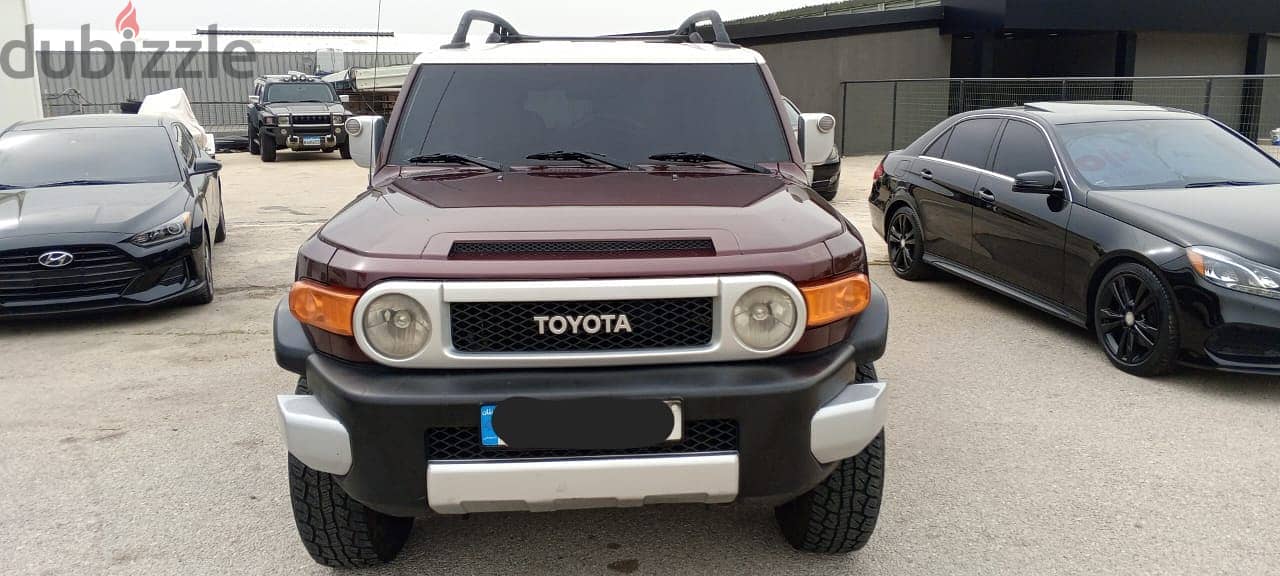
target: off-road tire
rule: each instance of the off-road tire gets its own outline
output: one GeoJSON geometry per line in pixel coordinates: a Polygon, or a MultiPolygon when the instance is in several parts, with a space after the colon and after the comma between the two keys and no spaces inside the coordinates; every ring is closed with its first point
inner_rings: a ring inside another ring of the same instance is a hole
{"type": "Polygon", "coordinates": [[[252,126],[250,124],[248,137],[249,153],[252,155],[260,155],[260,148],[259,135],[255,133],[255,132],[252,126]]]}
{"type": "Polygon", "coordinates": [[[923,260],[924,252],[924,229],[915,210],[909,206],[904,206],[891,213],[886,222],[885,240],[889,248],[889,262],[891,270],[900,278],[911,281],[929,279],[935,270],[923,260]]]}
{"type": "Polygon", "coordinates": [[[1143,377],[1156,377],[1170,373],[1177,368],[1180,344],[1177,308],[1173,292],[1159,276],[1145,265],[1129,261],[1109,271],[1100,284],[1094,299],[1093,320],[1094,332],[1104,352],[1114,366],[1128,373],[1143,377]],[[1146,353],[1125,358],[1121,348],[1123,340],[1115,338],[1115,334],[1126,332],[1124,314],[1133,310],[1135,323],[1127,329],[1133,332],[1132,338],[1146,338],[1155,343],[1150,347],[1139,341],[1133,343],[1144,349],[1146,353]],[[1111,292],[1112,285],[1124,278],[1134,293],[1129,295],[1134,302],[1126,306],[1118,306],[1111,292]],[[1109,329],[1108,314],[1112,315],[1112,323],[1117,322],[1113,316],[1118,313],[1121,319],[1109,329]],[[1149,336],[1155,330],[1155,338],[1149,336]],[[1109,340],[1108,332],[1114,335],[1109,340]]]}
{"type": "Polygon", "coordinates": [[[260,151],[262,161],[268,163],[275,162],[277,157],[277,150],[274,138],[270,138],[264,130],[259,133],[260,151]]]}
{"type": "MultiPolygon", "coordinates": [[[[413,519],[388,516],[370,509],[350,497],[334,479],[333,475],[313,470],[289,454],[288,461],[291,501],[298,533],[307,551],[318,564],[335,568],[368,568],[384,564],[394,559],[402,549],[412,529],[413,519]]],[[[303,395],[311,394],[304,377],[297,384],[296,394],[303,395]]]]}
{"type": "MultiPolygon", "coordinates": [[[[777,508],[775,515],[784,537],[795,549],[806,552],[828,554],[841,554],[857,551],[867,544],[874,531],[880,509],[884,478],[885,441],[882,430],[872,442],[857,455],[841,461],[827,478],[812,490],[777,508]]],[[[858,368],[856,382],[876,381],[874,365],[868,364],[858,368]]]]}
{"type": "Polygon", "coordinates": [[[348,141],[341,144],[338,148],[342,159],[350,160],[352,157],[350,147],[350,142],[348,141]]]}

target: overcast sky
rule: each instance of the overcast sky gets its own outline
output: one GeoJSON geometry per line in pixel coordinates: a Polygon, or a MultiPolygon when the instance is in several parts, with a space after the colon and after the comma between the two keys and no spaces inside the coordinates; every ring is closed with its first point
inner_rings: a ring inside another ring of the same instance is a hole
{"type": "MultiPolygon", "coordinates": [[[[493,11],[505,17],[520,30],[532,34],[602,34],[671,29],[697,10],[716,8],[727,20],[817,3],[822,0],[721,0],[717,2],[678,0],[568,0],[548,1],[526,0],[382,0],[382,29],[406,33],[452,33],[462,12],[473,8],[493,11]]],[[[133,0],[141,30],[185,31],[215,23],[224,28],[346,29],[373,30],[377,25],[378,0],[133,0]]],[[[40,29],[75,29],[87,23],[95,30],[113,30],[115,18],[129,0],[28,0],[34,23],[40,29]]]]}

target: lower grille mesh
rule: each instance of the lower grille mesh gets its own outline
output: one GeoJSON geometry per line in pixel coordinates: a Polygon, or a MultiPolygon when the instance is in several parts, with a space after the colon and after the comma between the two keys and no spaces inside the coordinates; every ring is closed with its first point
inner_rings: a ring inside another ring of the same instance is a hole
{"type": "Polygon", "coordinates": [[[737,422],[733,420],[697,420],[685,422],[684,440],[678,443],[628,450],[512,450],[482,446],[479,428],[462,427],[429,429],[426,434],[427,460],[475,460],[594,457],[699,453],[738,451],[739,435],[737,422]]]}
{"type": "Polygon", "coordinates": [[[704,347],[711,343],[713,319],[713,300],[709,298],[564,302],[457,303],[451,305],[451,328],[454,348],[462,353],[503,353],[641,350],[704,347]],[[581,324],[576,332],[561,320],[538,322],[538,318],[582,318],[596,316],[592,325],[581,324]],[[607,332],[606,324],[616,325],[622,316],[626,317],[631,331],[607,332]],[[556,335],[557,327],[565,332],[556,335]],[[587,332],[594,327],[597,333],[587,332]]]}

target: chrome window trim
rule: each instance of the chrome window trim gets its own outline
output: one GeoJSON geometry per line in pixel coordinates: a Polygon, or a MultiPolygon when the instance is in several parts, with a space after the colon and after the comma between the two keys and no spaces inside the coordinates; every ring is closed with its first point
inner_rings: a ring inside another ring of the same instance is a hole
{"type": "Polygon", "coordinates": [[[802,293],[792,282],[778,275],[761,274],[755,275],[684,278],[552,281],[419,281],[399,280],[383,282],[372,287],[358,300],[353,316],[354,337],[360,349],[374,361],[391,367],[422,369],[518,368],[527,367],[576,367],[738,361],[774,357],[792,348],[803,336],[806,326],[807,310],[802,293]],[[595,352],[461,354],[452,345],[449,304],[459,302],[596,301],[630,299],[713,298],[713,326],[711,344],[695,348],[595,352]],[[395,360],[378,353],[368,343],[362,321],[365,311],[374,299],[389,293],[403,294],[417,300],[429,314],[432,328],[426,347],[416,355],[403,360],[395,360]],[[740,342],[732,328],[732,309],[737,300],[751,290],[763,286],[775,287],[787,293],[795,302],[796,324],[789,338],[775,349],[762,351],[750,349],[740,342]]]}
{"type": "MultiPolygon", "coordinates": [[[[964,117],[944,130],[924,147],[926,151],[943,135],[954,129],[956,125],[971,119],[996,118],[1017,121],[1033,126],[1040,131],[1048,143],[1060,176],[1063,178],[1064,188],[1068,203],[1073,201],[1073,190],[1076,186],[1072,174],[1066,170],[1060,154],[1055,143],[1046,129],[1038,123],[1022,116],[1003,114],[984,113],[964,117]]],[[[1013,182],[1014,178],[985,169],[944,159],[926,155],[922,153],[917,156],[972,170],[1007,181],[1013,182]]],[[[994,151],[998,152],[999,141],[993,141],[994,151]]],[[[1002,138],[1004,129],[1002,128],[998,136],[1002,138]]]]}

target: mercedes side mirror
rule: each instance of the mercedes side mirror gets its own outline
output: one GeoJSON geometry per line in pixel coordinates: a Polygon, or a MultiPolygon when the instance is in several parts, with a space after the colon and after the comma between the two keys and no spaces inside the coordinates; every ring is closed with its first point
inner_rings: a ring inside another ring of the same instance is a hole
{"type": "Polygon", "coordinates": [[[385,127],[385,120],[380,116],[356,116],[347,120],[345,126],[350,139],[349,146],[352,158],[356,164],[362,167],[371,168],[375,162],[385,127]]]}
{"type": "Polygon", "coordinates": [[[832,115],[821,113],[808,113],[800,115],[799,144],[804,164],[809,165],[814,165],[822,163],[828,160],[835,149],[835,120],[832,115]]]}
{"type": "Polygon", "coordinates": [[[251,95],[249,96],[248,97],[248,102],[253,105],[257,105],[260,101],[260,100],[259,96],[255,95],[251,95]]]}
{"type": "Polygon", "coordinates": [[[1019,174],[1015,177],[1012,190],[1019,193],[1052,194],[1061,189],[1058,185],[1059,181],[1057,175],[1052,172],[1046,171],[1034,171],[1019,174]]]}
{"type": "Polygon", "coordinates": [[[345,104],[350,102],[350,95],[344,95],[339,95],[339,100],[340,102],[345,104]]]}
{"type": "Polygon", "coordinates": [[[197,175],[217,173],[221,170],[222,165],[219,161],[207,158],[197,158],[193,163],[190,171],[191,175],[197,175]]]}

